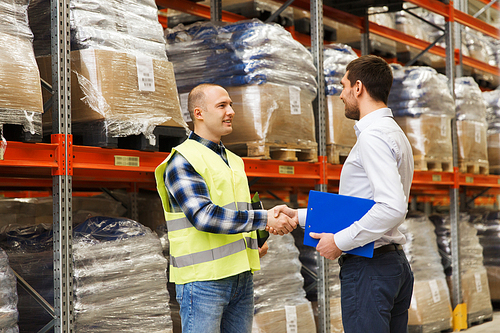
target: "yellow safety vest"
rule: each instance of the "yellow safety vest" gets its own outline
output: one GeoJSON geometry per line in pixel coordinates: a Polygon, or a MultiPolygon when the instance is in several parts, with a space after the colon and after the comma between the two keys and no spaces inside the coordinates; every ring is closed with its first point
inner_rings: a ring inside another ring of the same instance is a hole
{"type": "Polygon", "coordinates": [[[239,210],[251,210],[250,195],[247,178],[245,173],[243,160],[231,152],[226,150],[230,167],[214,151],[194,140],[188,139],[178,146],[172,149],[172,153],[156,168],[155,173],[157,189],[162,201],[166,219],[170,246],[170,281],[179,284],[183,284],[195,281],[217,280],[247,271],[253,272],[260,269],[257,238],[256,231],[234,234],[220,234],[198,231],[191,223],[183,213],[175,213],[171,212],[164,176],[167,165],[175,151],[183,155],[186,159],[204,179],[208,187],[211,199],[214,204],[228,209],[239,210]]]}

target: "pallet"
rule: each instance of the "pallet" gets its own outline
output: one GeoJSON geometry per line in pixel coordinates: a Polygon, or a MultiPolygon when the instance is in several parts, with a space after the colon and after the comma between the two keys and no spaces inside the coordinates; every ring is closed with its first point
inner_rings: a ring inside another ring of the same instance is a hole
{"type": "Polygon", "coordinates": [[[450,324],[445,321],[440,321],[442,322],[437,322],[420,325],[409,325],[408,328],[408,333],[427,333],[448,332],[453,332],[452,327],[450,327],[450,324]]]}
{"type": "Polygon", "coordinates": [[[343,164],[347,158],[352,148],[352,147],[345,146],[333,144],[328,144],[326,148],[327,154],[327,162],[333,164],[343,164]]]}
{"type": "Polygon", "coordinates": [[[489,322],[493,320],[493,313],[491,312],[487,313],[483,312],[479,311],[481,312],[471,313],[467,314],[467,326],[470,327],[480,325],[486,322],[489,322]]]}
{"type": "Polygon", "coordinates": [[[480,174],[487,175],[489,174],[489,164],[488,162],[468,161],[460,161],[458,162],[459,166],[459,172],[462,173],[480,174]]]}
{"type": "Polygon", "coordinates": [[[249,143],[227,144],[226,147],[239,156],[255,158],[267,160],[297,161],[316,162],[318,161],[317,150],[317,143],[307,145],[280,143],[271,143],[267,142],[265,143],[249,143]]]}
{"type": "Polygon", "coordinates": [[[0,109],[0,128],[2,136],[8,141],[17,141],[31,143],[37,143],[42,142],[43,135],[42,122],[42,113],[0,109]]]}
{"type": "Polygon", "coordinates": [[[424,156],[414,156],[414,169],[420,171],[424,171],[447,172],[453,172],[453,163],[451,158],[446,158],[442,159],[436,158],[432,158],[424,156]]]}
{"type": "Polygon", "coordinates": [[[121,136],[120,131],[111,131],[108,126],[110,124],[105,120],[72,124],[73,141],[75,145],[93,146],[98,147],[110,148],[133,149],[131,150],[170,152],[171,148],[183,142],[187,137],[186,130],[181,127],[174,127],[158,126],[154,129],[153,134],[154,138],[153,142],[143,134],[121,136]]]}

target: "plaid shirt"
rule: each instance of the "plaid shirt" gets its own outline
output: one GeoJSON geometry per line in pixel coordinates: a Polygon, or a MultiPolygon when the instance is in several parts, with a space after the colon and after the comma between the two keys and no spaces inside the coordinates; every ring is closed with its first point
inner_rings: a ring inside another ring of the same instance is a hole
{"type": "MultiPolygon", "coordinates": [[[[267,210],[262,210],[238,211],[224,208],[216,205],[211,201],[209,190],[204,179],[180,153],[175,152],[168,164],[165,173],[165,184],[168,191],[169,199],[172,212],[183,212],[197,230],[214,233],[229,234],[239,233],[259,229],[264,229],[267,223],[267,210]]],[[[225,148],[221,141],[219,145],[203,138],[192,132],[188,138],[198,142],[213,150],[228,164],[225,148]]]]}

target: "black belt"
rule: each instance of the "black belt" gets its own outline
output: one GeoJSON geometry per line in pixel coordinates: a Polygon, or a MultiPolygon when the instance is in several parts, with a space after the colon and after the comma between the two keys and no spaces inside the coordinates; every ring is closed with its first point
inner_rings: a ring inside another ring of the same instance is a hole
{"type": "MultiPolygon", "coordinates": [[[[379,255],[382,254],[393,251],[402,251],[403,249],[402,245],[398,244],[389,244],[376,248],[373,252],[373,256],[379,255]]],[[[340,266],[347,260],[351,258],[359,257],[361,257],[356,255],[344,253],[338,259],[340,266]]]]}

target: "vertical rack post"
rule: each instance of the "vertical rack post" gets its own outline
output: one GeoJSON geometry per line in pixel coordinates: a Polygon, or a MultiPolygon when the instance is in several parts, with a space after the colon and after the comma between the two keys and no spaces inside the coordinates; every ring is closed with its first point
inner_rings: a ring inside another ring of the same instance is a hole
{"type": "Polygon", "coordinates": [[[210,18],[212,22],[217,22],[221,21],[222,13],[222,0],[211,0],[210,3],[210,18]]]}
{"type": "Polygon", "coordinates": [[[69,0],[51,0],[51,54],[53,98],[52,115],[52,124],[53,132],[52,141],[59,142],[58,167],[53,173],[53,234],[54,288],[54,307],[56,318],[54,327],[56,333],[63,332],[73,332],[73,286],[72,263],[72,176],[72,170],[71,161],[72,157],[70,97],[70,31],[69,0]]]}
{"type": "MultiPolygon", "coordinates": [[[[459,226],[459,184],[458,180],[459,176],[458,163],[458,141],[456,117],[453,117],[451,125],[452,133],[453,159],[454,184],[450,190],[450,217],[451,239],[452,271],[452,284],[453,308],[462,303],[461,283],[460,274],[460,252],[459,243],[460,239],[459,226]]],[[[453,3],[449,3],[450,13],[448,21],[447,19],[445,32],[446,44],[446,72],[449,83],[449,89],[454,100],[455,98],[455,83],[455,50],[454,41],[455,37],[454,32],[454,10],[453,3]]]]}
{"type": "MultiPolygon", "coordinates": [[[[311,0],[310,4],[311,24],[311,49],[315,66],[317,70],[318,93],[313,105],[315,113],[316,125],[318,135],[317,139],[319,160],[322,165],[320,169],[321,179],[316,189],[323,192],[327,192],[327,177],[326,173],[327,169],[326,165],[327,161],[326,150],[326,137],[325,126],[326,122],[325,115],[325,95],[323,63],[323,49],[324,45],[323,28],[323,0],[311,0]]],[[[331,330],[330,317],[330,304],[329,281],[328,277],[329,271],[329,261],[323,257],[317,255],[318,261],[318,281],[317,285],[318,301],[318,332],[329,333],[331,330]]]]}

